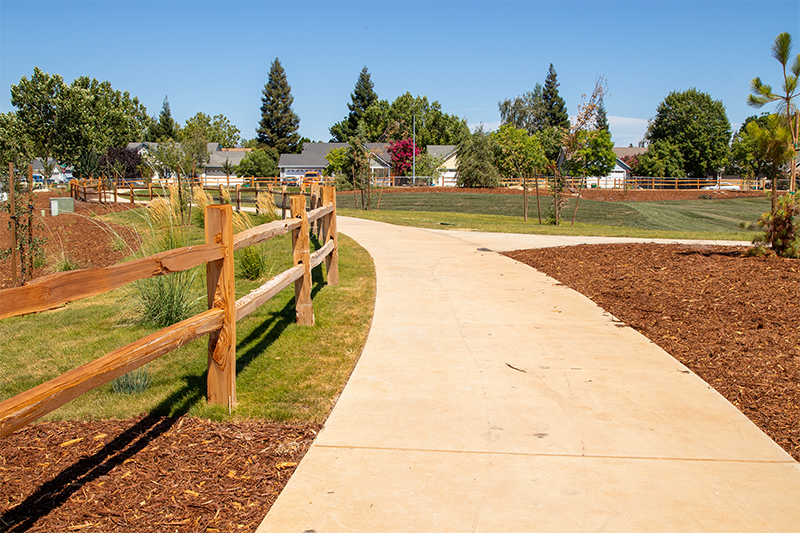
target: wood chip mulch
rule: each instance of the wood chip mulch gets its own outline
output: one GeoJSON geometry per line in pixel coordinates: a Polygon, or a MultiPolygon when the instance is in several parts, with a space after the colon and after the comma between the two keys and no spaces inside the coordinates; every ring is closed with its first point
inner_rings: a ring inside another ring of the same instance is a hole
{"type": "Polygon", "coordinates": [[[102,531],[213,532],[255,531],[321,427],[318,423],[287,425],[261,421],[244,421],[219,423],[188,417],[169,418],[142,416],[132,421],[49,422],[31,425],[0,441],[0,532],[102,531]]]}
{"type": "Polygon", "coordinates": [[[516,251],[504,254],[537,269],[587,296],[609,312],[646,336],[697,374],[737,407],[795,459],[800,461],[800,260],[771,257],[747,257],[745,248],[643,244],[617,244],[516,251]]]}

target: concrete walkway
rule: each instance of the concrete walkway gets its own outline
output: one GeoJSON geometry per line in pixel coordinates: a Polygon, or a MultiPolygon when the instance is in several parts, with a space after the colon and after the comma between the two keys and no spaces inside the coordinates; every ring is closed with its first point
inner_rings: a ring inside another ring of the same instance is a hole
{"type": "Polygon", "coordinates": [[[377,532],[779,532],[800,532],[800,466],[726,400],[660,348],[577,293],[525,265],[489,251],[592,242],[623,242],[627,239],[553,237],[451,232],[401,227],[342,217],[338,228],[366,248],[375,260],[378,288],[374,320],[364,352],[327,423],[258,531],[288,533],[377,532]]]}

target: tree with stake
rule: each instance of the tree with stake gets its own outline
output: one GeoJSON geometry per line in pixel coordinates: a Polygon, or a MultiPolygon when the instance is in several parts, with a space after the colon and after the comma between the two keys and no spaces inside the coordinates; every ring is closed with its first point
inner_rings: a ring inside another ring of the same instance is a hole
{"type": "Polygon", "coordinates": [[[777,103],[778,113],[785,113],[786,123],[789,127],[791,138],[791,147],[794,154],[794,163],[791,167],[790,190],[796,192],[797,153],[800,148],[798,141],[800,130],[800,115],[794,102],[800,93],[800,87],[798,87],[798,78],[800,78],[800,53],[794,57],[790,70],[790,74],[787,74],[787,65],[791,58],[792,41],[790,33],[784,32],[777,36],[772,48],[772,55],[781,64],[784,81],[782,85],[780,94],[773,91],[771,86],[763,83],[760,77],[754,78],[751,82],[751,92],[747,101],[748,105],[759,108],[769,103],[777,103]]]}
{"type": "Polygon", "coordinates": [[[542,224],[537,173],[545,164],[544,151],[536,138],[530,135],[523,129],[519,129],[507,124],[502,126],[495,132],[491,134],[494,139],[497,152],[497,166],[503,175],[517,175],[522,181],[524,193],[524,221],[528,220],[528,179],[534,177],[536,184],[537,208],[540,225],[542,224]]]}

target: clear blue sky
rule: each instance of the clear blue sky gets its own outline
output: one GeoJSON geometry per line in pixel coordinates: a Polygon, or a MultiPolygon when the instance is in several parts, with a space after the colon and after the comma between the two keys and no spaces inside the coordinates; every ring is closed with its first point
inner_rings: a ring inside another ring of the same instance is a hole
{"type": "Polygon", "coordinates": [[[598,75],[607,77],[610,94],[605,100],[615,143],[619,146],[638,143],[657,106],[670,91],[694,87],[723,102],[734,128],[757,111],[745,105],[750,80],[757,75],[774,86],[780,86],[780,66],[769,53],[776,34],[787,30],[795,39],[794,53],[800,53],[800,1],[619,1],[410,2],[144,1],[0,1],[0,111],[11,111],[10,87],[38,67],[69,82],[81,75],[110,81],[113,87],[139,97],[151,116],[158,113],[167,94],[174,119],[182,123],[199,111],[227,116],[247,138],[255,137],[262,92],[272,60],[280,58],[291,86],[302,135],[314,140],[329,140],[328,128],[347,114],[347,106],[361,67],[368,66],[379,97],[391,101],[407,91],[440,102],[444,112],[466,118],[471,127],[481,123],[491,128],[499,125],[498,101],[531,90],[536,82],[543,82],[550,62],[554,65],[570,114],[575,115],[583,93],[590,93],[598,75]]]}

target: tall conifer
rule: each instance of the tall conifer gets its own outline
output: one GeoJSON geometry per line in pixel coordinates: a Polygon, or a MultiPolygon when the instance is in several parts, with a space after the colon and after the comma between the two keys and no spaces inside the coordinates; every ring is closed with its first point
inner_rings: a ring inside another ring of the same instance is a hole
{"type": "Polygon", "coordinates": [[[370,105],[378,100],[378,96],[374,89],[374,84],[371,80],[370,74],[366,66],[362,70],[360,74],[351,97],[352,103],[347,104],[349,109],[348,122],[350,132],[355,132],[363,114],[370,105]]]}
{"type": "Polygon", "coordinates": [[[604,130],[610,133],[610,129],[607,117],[607,112],[604,104],[604,100],[602,96],[600,96],[596,116],[596,128],[599,130],[604,130]]]}
{"type": "Polygon", "coordinates": [[[262,117],[256,132],[259,143],[266,145],[275,149],[280,153],[293,153],[297,151],[300,138],[298,131],[300,118],[292,111],[293,98],[291,94],[291,87],[288,83],[285,72],[278,58],[276,58],[271,65],[268,81],[263,90],[261,111],[262,117]]]}
{"type": "Polygon", "coordinates": [[[569,118],[565,101],[558,93],[558,87],[557,74],[551,62],[545,82],[543,93],[543,98],[546,110],[545,115],[545,119],[549,126],[559,127],[567,129],[570,127],[569,118]]]}

